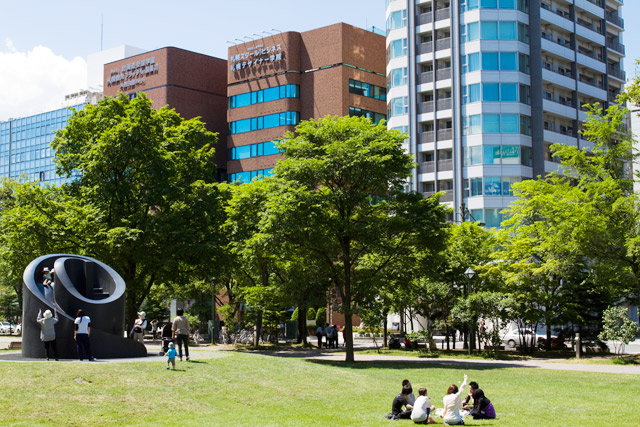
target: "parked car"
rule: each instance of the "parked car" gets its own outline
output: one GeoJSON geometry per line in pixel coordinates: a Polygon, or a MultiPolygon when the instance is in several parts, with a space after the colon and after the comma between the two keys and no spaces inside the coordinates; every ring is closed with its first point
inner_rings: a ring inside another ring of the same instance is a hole
{"type": "Polygon", "coordinates": [[[21,334],[21,329],[22,325],[20,324],[18,324],[14,327],[13,332],[14,334],[19,335],[21,334]]]}
{"type": "Polygon", "coordinates": [[[535,346],[541,338],[546,340],[546,337],[539,333],[535,332],[530,329],[526,329],[522,330],[523,334],[521,334],[521,329],[512,329],[503,336],[502,340],[504,345],[508,348],[514,348],[521,345],[526,339],[526,343],[530,346],[535,346]]]}
{"type": "MultiPolygon", "coordinates": [[[[567,344],[565,343],[563,338],[554,336],[552,334],[551,339],[551,350],[563,350],[568,348],[567,344]]],[[[546,349],[546,340],[547,342],[546,336],[541,336],[543,337],[538,336],[538,349],[542,350],[546,349]]]]}
{"type": "Polygon", "coordinates": [[[0,322],[0,333],[7,334],[9,334],[11,331],[11,325],[9,322],[3,321],[4,322],[0,322]]]}

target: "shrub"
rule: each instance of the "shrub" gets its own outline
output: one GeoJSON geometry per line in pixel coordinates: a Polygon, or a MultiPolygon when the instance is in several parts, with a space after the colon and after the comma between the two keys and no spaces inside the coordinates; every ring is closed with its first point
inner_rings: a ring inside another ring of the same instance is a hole
{"type": "Polygon", "coordinates": [[[326,308],[322,307],[317,310],[317,311],[315,319],[317,327],[318,326],[324,326],[326,322],[326,308]]]}

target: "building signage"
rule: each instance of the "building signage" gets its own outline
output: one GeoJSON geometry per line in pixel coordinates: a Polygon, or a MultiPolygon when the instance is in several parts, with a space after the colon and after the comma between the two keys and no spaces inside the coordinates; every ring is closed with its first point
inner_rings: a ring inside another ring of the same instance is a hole
{"type": "Polygon", "coordinates": [[[157,74],[159,69],[157,64],[155,62],[155,57],[151,57],[145,59],[124,64],[121,68],[115,68],[110,70],[110,74],[107,78],[107,86],[119,85],[121,90],[128,90],[133,88],[139,84],[143,84],[146,76],[157,74]]]}
{"type": "Polygon", "coordinates": [[[269,62],[280,61],[282,60],[282,49],[280,44],[269,46],[259,45],[248,48],[246,53],[231,55],[229,61],[231,64],[230,71],[238,71],[247,68],[260,66],[269,62]]]}

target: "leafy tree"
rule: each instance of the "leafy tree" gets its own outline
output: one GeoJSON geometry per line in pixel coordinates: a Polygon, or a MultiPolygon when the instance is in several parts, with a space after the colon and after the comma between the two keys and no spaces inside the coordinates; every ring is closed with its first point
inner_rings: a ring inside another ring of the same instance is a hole
{"type": "Polygon", "coordinates": [[[56,153],[57,173],[75,179],[63,187],[64,192],[78,207],[73,218],[81,231],[91,228],[93,235],[78,233],[87,254],[93,255],[118,271],[127,283],[126,313],[129,322],[133,322],[136,312],[155,284],[163,283],[183,286],[200,279],[209,279],[216,269],[221,239],[219,229],[224,217],[221,205],[222,196],[214,182],[215,166],[212,162],[216,135],[208,131],[198,119],[184,120],[172,109],[165,107],[158,110],[153,109],[150,101],[143,93],[131,100],[122,94],[115,98],[105,98],[96,106],[89,105],[71,117],[66,128],[60,130],[52,143],[56,153]]]}
{"type": "Polygon", "coordinates": [[[617,306],[606,308],[603,313],[603,330],[598,337],[604,341],[609,340],[614,341],[614,348],[616,355],[620,356],[624,350],[625,345],[635,339],[638,333],[638,324],[629,318],[628,311],[625,307],[617,306]]]}
{"type": "Polygon", "coordinates": [[[327,117],[322,119],[302,122],[296,129],[297,134],[289,133],[279,145],[285,158],[276,168],[274,188],[270,196],[262,227],[270,233],[313,255],[324,265],[324,270],[339,293],[342,301],[341,311],[345,316],[347,362],[353,360],[352,323],[351,315],[355,314],[354,303],[375,295],[383,272],[395,260],[406,256],[417,248],[437,252],[443,244],[446,208],[439,205],[437,198],[423,199],[420,195],[404,193],[403,188],[413,165],[412,158],[401,148],[404,137],[400,132],[387,130],[384,124],[374,125],[368,119],[352,117],[327,117]]]}

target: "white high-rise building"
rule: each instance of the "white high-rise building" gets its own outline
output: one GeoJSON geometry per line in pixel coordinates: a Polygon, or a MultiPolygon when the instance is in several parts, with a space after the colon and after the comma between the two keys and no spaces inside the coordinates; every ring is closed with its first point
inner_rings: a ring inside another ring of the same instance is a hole
{"type": "Polygon", "coordinates": [[[441,201],[453,205],[457,222],[463,210],[488,227],[499,227],[502,219],[500,212],[514,200],[511,185],[515,182],[540,176],[556,169],[559,162],[550,155],[550,144],[561,143],[582,147],[590,145],[579,133],[582,121],[586,119],[584,104],[598,102],[603,105],[613,101],[625,82],[623,63],[625,51],[622,39],[624,25],[621,15],[623,0],[387,0],[386,12],[387,26],[388,126],[408,132],[407,150],[415,155],[418,164],[410,188],[428,195],[438,191],[447,191],[441,201]]]}

